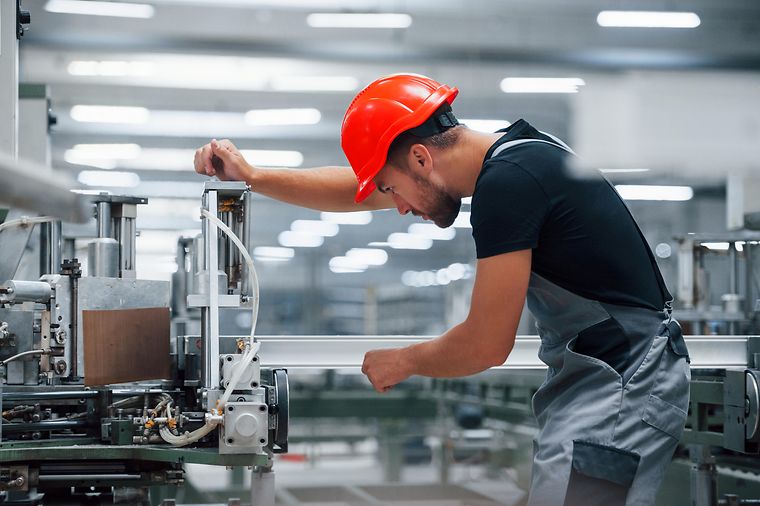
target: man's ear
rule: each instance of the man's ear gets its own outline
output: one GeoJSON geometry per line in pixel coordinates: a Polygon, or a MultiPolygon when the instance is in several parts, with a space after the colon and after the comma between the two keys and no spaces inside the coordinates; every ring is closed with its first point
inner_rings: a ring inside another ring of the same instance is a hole
{"type": "Polygon", "coordinates": [[[432,170],[433,162],[431,153],[424,144],[415,144],[410,147],[408,155],[408,166],[412,168],[415,171],[421,174],[427,174],[432,170]]]}

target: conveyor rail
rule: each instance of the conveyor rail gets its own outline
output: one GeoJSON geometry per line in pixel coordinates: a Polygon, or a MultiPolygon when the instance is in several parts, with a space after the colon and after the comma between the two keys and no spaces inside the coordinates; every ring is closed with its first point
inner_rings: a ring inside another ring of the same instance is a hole
{"type": "MultiPolygon", "coordinates": [[[[274,368],[318,368],[322,369],[353,368],[361,367],[364,355],[368,351],[376,349],[397,348],[431,339],[435,336],[399,336],[385,335],[363,336],[318,336],[257,336],[262,343],[261,353],[262,365],[274,368]]],[[[685,340],[689,349],[692,369],[735,368],[743,368],[752,363],[752,356],[748,344],[751,339],[760,339],[760,336],[723,335],[725,336],[686,336],[685,340]]],[[[543,369],[547,367],[537,358],[541,339],[537,336],[518,336],[513,350],[508,359],[499,369],[543,369]]]]}

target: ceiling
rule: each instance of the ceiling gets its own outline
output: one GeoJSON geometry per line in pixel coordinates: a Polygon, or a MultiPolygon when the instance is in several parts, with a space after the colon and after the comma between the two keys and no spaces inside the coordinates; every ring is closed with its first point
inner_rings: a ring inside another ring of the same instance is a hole
{"type": "MultiPolygon", "coordinates": [[[[720,76],[734,83],[735,76],[748,76],[755,97],[760,91],[760,3],[750,0],[704,1],[491,0],[384,1],[298,0],[144,0],[155,8],[152,18],[137,19],[52,13],[45,10],[46,0],[23,0],[23,7],[31,12],[32,22],[21,43],[21,81],[47,84],[58,123],[51,132],[52,165],[75,176],[88,167],[67,162],[66,152],[78,144],[137,144],[145,155],[140,161],[120,160],[112,170],[138,174],[140,185],[109,190],[149,197],[151,204],[139,212],[138,227],[159,232],[145,234],[139,245],[144,277],[166,277],[173,266],[162,259],[173,254],[175,237],[199,227],[195,210],[204,178],[192,172],[192,151],[212,138],[231,138],[241,149],[299,151],[303,167],[346,163],[339,146],[339,127],[345,107],[360,87],[382,75],[395,72],[419,72],[461,88],[454,110],[460,118],[516,120],[521,117],[572,142],[584,142],[577,120],[582,94],[504,94],[498,86],[503,77],[582,77],[590,91],[596,81],[611,90],[648,76],[668,76],[673,94],[699,76],[720,76]],[[702,21],[697,29],[620,29],[599,27],[595,19],[600,10],[633,8],[644,10],[676,10],[696,12],[702,21]],[[377,29],[318,28],[307,25],[307,15],[314,13],[400,13],[412,16],[409,28],[377,29]],[[247,110],[277,108],[317,108],[322,116],[317,124],[294,126],[251,126],[242,119],[247,110]],[[88,123],[72,119],[71,108],[78,105],[142,107],[150,112],[147,120],[135,123],[88,123]],[[341,77],[343,90],[301,91],[292,89],[314,78],[341,77]]],[[[468,228],[457,229],[454,240],[436,241],[430,251],[390,250],[386,268],[371,268],[364,273],[334,274],[328,268],[329,259],[374,241],[384,241],[391,232],[404,232],[417,218],[401,218],[389,211],[375,213],[369,226],[345,225],[319,249],[298,248],[293,261],[261,265],[263,282],[296,287],[315,282],[351,286],[399,283],[404,270],[437,270],[456,262],[471,262],[474,252],[468,228]]],[[[320,219],[320,214],[260,198],[257,207],[257,245],[277,246],[278,237],[296,219],[320,219]]]]}

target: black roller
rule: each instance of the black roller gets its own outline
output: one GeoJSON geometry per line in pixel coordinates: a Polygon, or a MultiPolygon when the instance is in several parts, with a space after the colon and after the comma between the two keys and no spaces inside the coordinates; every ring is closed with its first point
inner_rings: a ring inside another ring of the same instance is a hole
{"type": "Polygon", "coordinates": [[[272,440],[274,453],[287,453],[288,449],[289,408],[289,383],[286,369],[276,369],[272,371],[273,386],[275,397],[275,406],[276,426],[272,440]]]}

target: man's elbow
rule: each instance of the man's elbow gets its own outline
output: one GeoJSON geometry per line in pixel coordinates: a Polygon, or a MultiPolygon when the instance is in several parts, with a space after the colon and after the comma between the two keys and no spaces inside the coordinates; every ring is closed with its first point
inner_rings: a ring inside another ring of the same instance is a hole
{"type": "Polygon", "coordinates": [[[513,348],[514,344],[514,338],[509,345],[499,347],[492,350],[485,355],[485,368],[499,367],[504,364],[507,360],[513,348]]]}

